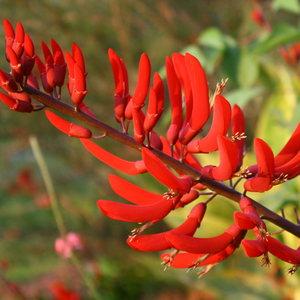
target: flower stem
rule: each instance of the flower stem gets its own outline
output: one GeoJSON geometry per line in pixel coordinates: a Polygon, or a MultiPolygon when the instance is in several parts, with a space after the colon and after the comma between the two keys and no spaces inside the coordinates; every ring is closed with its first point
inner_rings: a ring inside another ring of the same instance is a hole
{"type": "MultiPolygon", "coordinates": [[[[60,210],[59,205],[58,199],[55,192],[53,183],[47,166],[43,156],[36,137],[34,136],[30,136],[29,140],[35,158],[42,174],[43,179],[45,183],[46,189],[49,195],[52,209],[58,229],[62,238],[65,238],[67,230],[60,210]]],[[[80,261],[73,251],[71,258],[73,263],[81,275],[83,279],[91,294],[95,300],[101,300],[102,298],[97,292],[93,283],[91,279],[85,274],[84,269],[80,261]]]]}

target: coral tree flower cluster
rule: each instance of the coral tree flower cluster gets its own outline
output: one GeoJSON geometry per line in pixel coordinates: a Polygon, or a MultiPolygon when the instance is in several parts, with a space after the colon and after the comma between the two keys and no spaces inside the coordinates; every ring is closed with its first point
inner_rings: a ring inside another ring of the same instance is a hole
{"type": "MultiPolygon", "coordinates": [[[[128,136],[132,126],[133,137],[141,150],[141,159],[134,161],[127,161],[108,152],[90,139],[100,137],[93,135],[90,129],[69,122],[50,111],[46,110],[46,116],[53,125],[70,137],[79,138],[87,150],[100,160],[115,169],[133,176],[149,173],[165,187],[165,194],[157,194],[143,189],[115,175],[109,175],[109,181],[114,192],[132,204],[101,199],[97,203],[99,208],[106,217],[124,222],[143,223],[140,227],[133,229],[127,240],[128,245],[137,251],[162,251],[174,249],[161,255],[165,267],[196,269],[200,267],[200,276],[204,275],[220,262],[229,257],[241,245],[246,255],[250,257],[263,256],[263,265],[270,265],[269,253],[284,261],[293,265],[288,274],[294,273],[300,262],[300,249],[294,250],[269,235],[266,224],[258,213],[254,202],[246,196],[246,192],[264,192],[299,175],[300,171],[300,122],[286,145],[275,156],[269,145],[259,138],[255,138],[254,147],[257,163],[248,167],[243,167],[243,160],[245,153],[245,120],[243,112],[238,105],[231,106],[222,93],[227,81],[222,81],[211,94],[209,90],[205,73],[198,59],[189,53],[183,54],[175,53],[166,59],[166,89],[160,75],[155,72],[152,79],[150,59],[143,53],[140,59],[138,78],[134,92],[130,94],[127,70],[124,61],[110,48],[108,54],[115,83],[114,102],[114,114],[123,134],[128,136]],[[234,190],[238,183],[243,179],[245,192],[239,201],[240,211],[234,211],[232,225],[221,233],[209,238],[194,237],[204,218],[210,204],[217,194],[206,187],[203,178],[224,183],[229,182],[228,187],[234,190]],[[180,209],[190,205],[190,212],[184,222],[178,227],[165,232],[150,234],[144,234],[148,228],[161,221],[174,210],[180,209]],[[200,177],[195,178],[181,170],[172,170],[156,155],[157,151],[197,171],[200,177]],[[155,129],[163,113],[167,93],[171,115],[170,122],[165,136],[158,136],[155,129]],[[219,153],[219,165],[202,165],[200,156],[211,152],[219,153]],[[245,236],[249,229],[256,235],[256,240],[246,240],[245,236]],[[203,134],[203,126],[209,127],[208,133],[203,134]],[[208,195],[205,201],[201,201],[204,195],[208,195]]],[[[13,110],[19,112],[31,112],[45,108],[39,104],[34,104],[26,93],[26,85],[40,89],[36,79],[31,73],[36,62],[44,91],[55,99],[61,99],[61,89],[64,85],[66,71],[69,71],[67,87],[75,113],[85,113],[97,120],[93,112],[84,104],[83,100],[87,93],[85,64],[82,52],[76,44],[72,44],[72,54],[68,52],[63,53],[59,45],[52,39],[51,44],[51,51],[43,41],[42,46],[45,62],[34,53],[34,46],[29,36],[25,34],[22,26],[19,22],[15,32],[11,24],[5,19],[6,58],[10,66],[9,74],[0,69],[0,83],[6,94],[0,93],[1,100],[13,110]]],[[[72,249],[76,248],[69,240],[58,239],[56,243],[56,251],[64,257],[69,257],[72,249]]]]}

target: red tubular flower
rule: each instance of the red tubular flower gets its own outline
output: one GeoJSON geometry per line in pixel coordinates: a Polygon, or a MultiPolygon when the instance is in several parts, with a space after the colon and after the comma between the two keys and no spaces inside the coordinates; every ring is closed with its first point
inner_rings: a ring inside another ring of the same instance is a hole
{"type": "Polygon", "coordinates": [[[217,138],[218,145],[220,158],[220,163],[218,167],[210,165],[202,167],[202,175],[208,178],[217,180],[222,181],[230,179],[233,175],[236,169],[238,161],[238,157],[237,150],[233,142],[229,139],[223,136],[219,135],[217,138]]]}
{"type": "Polygon", "coordinates": [[[154,220],[161,220],[170,213],[170,211],[174,209],[180,198],[180,195],[170,199],[165,198],[155,203],[147,205],[133,205],[120,203],[112,201],[104,200],[100,200],[96,203],[104,215],[112,219],[129,222],[146,222],[154,220]]]}
{"type": "Polygon", "coordinates": [[[6,47],[9,46],[9,47],[13,47],[14,40],[15,36],[15,33],[13,27],[7,19],[4,19],[5,38],[5,53],[7,61],[10,62],[9,57],[7,53],[6,47]]]}
{"type": "Polygon", "coordinates": [[[42,48],[46,64],[45,65],[46,75],[47,81],[50,87],[54,88],[55,87],[54,76],[54,67],[53,69],[54,60],[50,50],[47,45],[43,42],[42,43],[42,48]]]}
{"type": "Polygon", "coordinates": [[[97,119],[96,115],[91,111],[89,107],[85,105],[84,101],[82,101],[79,105],[80,110],[84,112],[97,119]]]}
{"type": "Polygon", "coordinates": [[[152,193],[134,185],[127,181],[115,175],[108,175],[108,178],[111,186],[114,192],[120,196],[131,202],[135,204],[142,205],[152,204],[162,200],[163,196],[159,194],[152,193]]]}
{"type": "Polygon", "coordinates": [[[153,79],[153,86],[157,100],[157,110],[159,115],[159,119],[164,110],[164,87],[163,82],[161,78],[157,72],[155,72],[153,79]]]}
{"type": "Polygon", "coordinates": [[[259,192],[263,192],[271,188],[270,184],[274,178],[274,156],[272,150],[269,145],[259,138],[255,138],[254,143],[255,150],[257,161],[257,173],[254,178],[250,178],[244,183],[244,187],[246,191],[259,192]]]}
{"type": "Polygon", "coordinates": [[[239,170],[243,163],[243,160],[245,148],[245,118],[243,112],[239,106],[235,104],[232,111],[232,127],[231,129],[232,133],[232,137],[234,140],[235,145],[237,149],[238,157],[238,163],[235,171],[239,171],[239,170]]]}
{"type": "Polygon", "coordinates": [[[259,238],[255,240],[245,240],[245,239],[241,241],[242,246],[245,253],[248,257],[258,257],[262,255],[263,255],[262,263],[262,267],[264,265],[268,266],[271,264],[270,259],[268,255],[268,250],[266,246],[264,245],[263,241],[259,238]]]}
{"type": "Polygon", "coordinates": [[[300,150],[300,142],[299,144],[300,136],[300,121],[297,126],[289,140],[280,152],[276,155],[274,159],[275,161],[275,166],[276,168],[281,166],[285,164],[291,160],[300,150]]]}
{"type": "Polygon", "coordinates": [[[0,98],[6,105],[10,107],[11,110],[19,112],[30,113],[33,111],[33,107],[32,107],[31,103],[13,98],[5,94],[1,93],[0,94],[0,98]]]}
{"type": "Polygon", "coordinates": [[[176,193],[182,195],[189,192],[190,189],[194,182],[193,178],[191,176],[187,176],[180,178],[176,177],[159,159],[159,158],[152,153],[149,149],[143,147],[142,154],[143,160],[148,171],[148,172],[160,182],[176,193]]]}
{"type": "Polygon", "coordinates": [[[73,90],[75,81],[75,75],[74,71],[75,61],[71,54],[67,52],[65,54],[67,65],[69,76],[68,75],[69,80],[67,84],[68,90],[69,90],[69,94],[72,95],[73,90]]]}
{"type": "Polygon", "coordinates": [[[257,25],[261,26],[265,24],[265,19],[263,14],[262,13],[262,12],[255,10],[254,9],[251,13],[251,16],[253,20],[257,25]]]}
{"type": "Polygon", "coordinates": [[[182,126],[183,121],[182,100],[181,91],[181,87],[180,82],[176,74],[173,63],[171,58],[167,57],[166,62],[166,68],[168,88],[171,107],[172,117],[171,124],[169,127],[167,134],[167,140],[170,145],[174,145],[177,141],[179,132],[182,126]]]}
{"type": "Polygon", "coordinates": [[[12,48],[16,54],[19,60],[21,58],[23,53],[24,47],[24,39],[25,33],[22,24],[19,22],[18,22],[16,27],[16,31],[14,39],[14,42],[12,48]]]}
{"type": "Polygon", "coordinates": [[[12,92],[16,92],[18,91],[18,87],[15,81],[6,73],[2,70],[0,68],[0,82],[2,87],[7,91],[12,92]]]}
{"type": "Polygon", "coordinates": [[[80,138],[88,139],[92,137],[92,135],[91,131],[87,128],[69,122],[61,118],[55,114],[50,111],[45,111],[47,117],[50,122],[57,128],[63,132],[69,135],[69,137],[73,137],[80,138]]]}
{"type": "MultiPolygon", "coordinates": [[[[167,240],[165,236],[167,232],[162,232],[162,233],[139,236],[133,238],[129,237],[126,242],[134,249],[140,251],[161,251],[172,248],[172,247],[167,240]]],[[[188,216],[187,220],[183,224],[176,228],[172,230],[168,231],[168,233],[175,233],[182,234],[186,236],[193,236],[196,230],[200,225],[205,213],[206,209],[206,203],[198,203],[192,210],[188,216]]]]}
{"type": "Polygon", "coordinates": [[[177,250],[184,251],[197,254],[217,253],[221,251],[227,247],[236,238],[241,234],[242,230],[235,224],[233,224],[222,234],[218,236],[210,238],[198,238],[175,233],[166,233],[166,238],[173,248],[177,250]]]}
{"type": "Polygon", "coordinates": [[[75,62],[79,65],[83,72],[85,77],[86,77],[88,73],[86,71],[85,66],[84,57],[81,50],[77,44],[75,43],[73,43],[72,46],[72,55],[74,59],[75,62]]]}
{"type": "Polygon", "coordinates": [[[110,63],[113,71],[114,78],[115,84],[115,88],[114,103],[115,113],[118,118],[124,118],[125,109],[127,104],[128,96],[128,78],[126,73],[126,69],[124,69],[123,64],[121,60],[117,54],[111,49],[108,50],[108,51],[110,63]]]}
{"type": "Polygon", "coordinates": [[[22,62],[23,72],[24,76],[28,77],[31,73],[35,63],[36,56],[34,53],[34,47],[33,43],[28,34],[25,35],[24,50],[24,54],[22,58],[22,62]]]}
{"type": "Polygon", "coordinates": [[[160,115],[158,112],[158,100],[155,91],[153,87],[151,87],[150,90],[149,101],[148,106],[148,110],[147,110],[144,122],[144,129],[146,133],[152,131],[159,119],[160,115]]]}
{"type": "Polygon", "coordinates": [[[187,123],[188,123],[191,117],[193,109],[193,98],[192,89],[187,70],[185,62],[185,58],[184,55],[178,53],[174,53],[173,55],[172,53],[172,59],[175,70],[183,90],[185,103],[185,119],[183,125],[183,126],[187,123]]]}
{"type": "Polygon", "coordinates": [[[189,191],[190,192],[183,195],[178,203],[176,208],[183,207],[188,204],[192,202],[198,198],[199,196],[199,192],[194,189],[192,189],[189,191]]]}
{"type": "Polygon", "coordinates": [[[86,89],[86,81],[85,77],[84,72],[81,68],[79,64],[75,63],[74,68],[74,86],[72,92],[71,99],[73,103],[77,108],[83,100],[88,91],[86,89]]]}
{"type": "Polygon", "coordinates": [[[210,114],[209,99],[209,92],[206,77],[203,69],[199,61],[193,56],[187,53],[185,56],[186,65],[192,89],[193,99],[193,105],[192,114],[189,121],[183,128],[180,134],[180,139],[181,143],[185,145],[190,142],[193,137],[202,130],[203,125],[207,122],[210,114]]]}
{"type": "Polygon", "coordinates": [[[298,154],[293,157],[290,161],[280,166],[275,168],[275,173],[274,177],[277,178],[283,177],[283,181],[292,179],[300,174],[300,152],[298,152],[298,154]]]}
{"type": "Polygon", "coordinates": [[[293,249],[287,246],[281,242],[272,237],[269,236],[267,239],[263,240],[263,242],[266,247],[271,254],[275,256],[281,260],[289,263],[295,265],[286,273],[290,275],[294,274],[298,267],[300,263],[300,247],[296,250],[293,249]]]}
{"type": "Polygon", "coordinates": [[[44,64],[41,59],[37,56],[36,57],[36,61],[39,71],[40,74],[43,87],[46,93],[51,94],[53,91],[53,89],[49,84],[47,80],[47,78],[46,69],[44,64]]]}
{"type": "MultiPolygon", "coordinates": [[[[206,266],[211,266],[210,269],[220,262],[224,260],[230,256],[239,246],[241,241],[244,237],[247,231],[244,230],[224,249],[217,253],[213,254],[205,254],[183,253],[179,253],[175,256],[171,253],[162,254],[161,257],[165,263],[174,268],[192,268],[206,266]]],[[[203,270],[206,271],[202,276],[207,273],[207,269],[203,270]]]]}
{"type": "Polygon", "coordinates": [[[15,52],[10,46],[9,47],[8,45],[6,50],[9,57],[11,70],[12,75],[14,80],[18,83],[22,83],[23,81],[23,68],[21,63],[20,63],[16,53],[15,52]]]}
{"type": "Polygon", "coordinates": [[[53,54],[54,62],[53,61],[54,77],[54,82],[55,86],[59,86],[59,87],[63,86],[65,78],[66,70],[66,65],[63,53],[60,47],[57,42],[52,39],[51,40],[51,46],[53,54]]]}
{"type": "Polygon", "coordinates": [[[147,96],[150,84],[151,68],[150,61],[148,57],[145,53],[143,53],[140,59],[138,80],[135,92],[132,98],[132,102],[133,102],[135,106],[140,107],[144,102],[147,96]]]}
{"type": "Polygon", "coordinates": [[[145,133],[143,125],[138,109],[135,107],[134,106],[132,112],[133,116],[133,120],[134,134],[134,138],[137,143],[142,144],[143,144],[145,137],[145,133]]]}
{"type": "Polygon", "coordinates": [[[39,89],[39,85],[37,80],[35,76],[31,73],[28,77],[27,80],[27,84],[28,84],[37,89],[38,91],[39,89]]]}
{"type": "Polygon", "coordinates": [[[107,151],[103,149],[102,148],[91,141],[87,139],[81,139],[81,141],[88,151],[90,151],[93,155],[106,164],[112,167],[113,168],[123,172],[129,175],[134,175],[141,174],[147,172],[147,169],[146,169],[143,161],[130,162],[119,158],[107,151]]]}
{"type": "Polygon", "coordinates": [[[222,96],[219,93],[215,98],[214,107],[214,111],[212,124],[210,130],[206,136],[202,139],[195,140],[188,143],[187,148],[187,152],[198,153],[205,153],[215,151],[218,149],[217,136],[221,135],[225,136],[229,128],[231,119],[231,106],[229,102],[222,96]]]}
{"type": "Polygon", "coordinates": [[[234,218],[236,223],[240,229],[244,229],[247,230],[252,229],[255,227],[259,227],[261,223],[261,220],[254,206],[253,207],[253,203],[249,198],[245,197],[240,200],[239,204],[241,209],[242,209],[243,213],[239,212],[238,211],[234,212],[234,218]]]}

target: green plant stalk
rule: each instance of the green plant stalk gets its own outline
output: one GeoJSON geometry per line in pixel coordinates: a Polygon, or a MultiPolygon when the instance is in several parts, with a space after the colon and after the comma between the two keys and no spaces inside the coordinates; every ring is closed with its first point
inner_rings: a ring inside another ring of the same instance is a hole
{"type": "Polygon", "coordinates": [[[35,158],[40,169],[46,188],[47,191],[49,195],[52,209],[55,219],[57,225],[60,232],[61,237],[65,239],[67,233],[66,229],[61,212],[60,211],[57,196],[56,196],[52,180],[49,171],[42,154],[36,137],[34,136],[30,136],[29,139],[30,144],[35,158]]]}
{"type": "MultiPolygon", "coordinates": [[[[35,158],[42,174],[43,179],[45,183],[46,189],[49,195],[52,209],[58,229],[59,229],[61,237],[65,239],[67,231],[59,206],[59,203],[55,192],[53,183],[47,166],[43,156],[36,137],[34,136],[30,136],[29,141],[35,158]]],[[[73,263],[81,275],[84,281],[90,292],[93,296],[95,300],[101,300],[102,298],[97,292],[91,279],[85,273],[82,265],[80,261],[73,251],[72,253],[71,258],[73,263]]]]}

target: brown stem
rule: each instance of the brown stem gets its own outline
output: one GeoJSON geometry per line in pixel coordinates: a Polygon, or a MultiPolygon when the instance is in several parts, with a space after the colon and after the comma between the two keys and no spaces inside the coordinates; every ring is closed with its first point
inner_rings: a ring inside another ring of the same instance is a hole
{"type": "MultiPolygon", "coordinates": [[[[84,112],[79,110],[76,112],[74,107],[52,97],[36,89],[31,86],[27,85],[24,91],[33,98],[47,106],[81,121],[112,138],[136,150],[141,151],[143,146],[135,142],[134,138],[127,134],[119,131],[113,128],[84,112]]],[[[224,184],[224,183],[203,177],[201,173],[188,165],[173,158],[156,149],[150,148],[153,153],[168,166],[182,173],[192,176],[200,182],[216,193],[234,201],[238,202],[244,195],[224,184]]],[[[273,223],[300,238],[300,227],[285,219],[252,199],[254,205],[261,217],[273,223]]]]}

